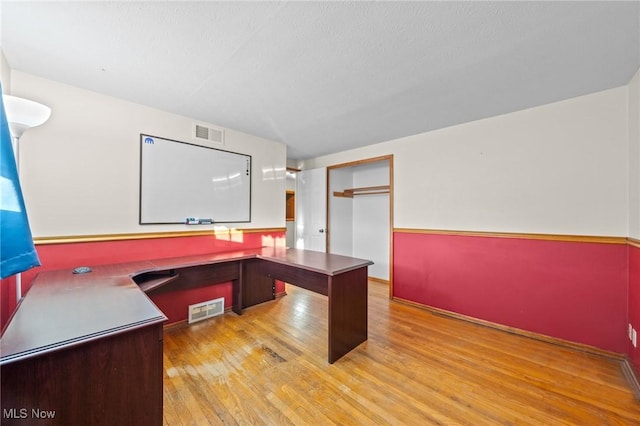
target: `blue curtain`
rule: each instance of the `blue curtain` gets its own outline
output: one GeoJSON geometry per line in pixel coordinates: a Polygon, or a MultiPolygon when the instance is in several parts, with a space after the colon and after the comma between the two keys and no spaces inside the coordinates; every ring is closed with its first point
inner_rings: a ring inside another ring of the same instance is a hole
{"type": "MultiPolygon", "coordinates": [[[[10,130],[8,125],[4,103],[0,100],[1,109],[0,184],[0,278],[4,278],[40,265],[39,259],[34,246],[21,188],[11,140],[10,130]]],[[[0,93],[2,92],[0,84],[0,93]]]]}

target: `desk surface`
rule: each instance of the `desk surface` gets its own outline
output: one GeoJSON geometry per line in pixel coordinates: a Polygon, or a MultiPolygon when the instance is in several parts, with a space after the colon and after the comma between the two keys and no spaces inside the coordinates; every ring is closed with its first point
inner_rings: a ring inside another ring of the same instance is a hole
{"type": "Polygon", "coordinates": [[[256,258],[288,265],[331,276],[336,275],[372,264],[371,261],[332,254],[294,249],[259,248],[239,251],[105,265],[91,266],[93,271],[86,274],[72,274],[71,269],[42,272],[38,274],[27,294],[18,307],[0,340],[0,365],[37,355],[66,348],[80,343],[127,331],[151,324],[164,322],[167,318],[140,289],[131,277],[142,273],[256,258]]]}
{"type": "Polygon", "coordinates": [[[151,269],[137,270],[130,275],[158,270],[201,265],[254,258],[258,258],[289,265],[331,276],[346,272],[367,265],[372,265],[372,261],[339,255],[307,250],[265,247],[261,248],[192,256],[150,260],[151,269]]]}
{"type": "Polygon", "coordinates": [[[336,275],[373,264],[373,261],[332,254],[308,250],[292,249],[284,249],[264,248],[256,257],[275,262],[293,266],[331,276],[336,275]]]}

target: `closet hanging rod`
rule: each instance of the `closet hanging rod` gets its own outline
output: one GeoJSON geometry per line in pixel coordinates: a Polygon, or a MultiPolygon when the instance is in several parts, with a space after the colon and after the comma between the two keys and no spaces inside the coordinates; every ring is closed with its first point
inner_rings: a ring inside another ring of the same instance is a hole
{"type": "Polygon", "coordinates": [[[376,186],[353,188],[346,189],[342,192],[334,191],[333,195],[339,197],[343,197],[352,198],[355,196],[363,195],[386,194],[390,192],[390,185],[384,185],[382,186],[376,186]]]}

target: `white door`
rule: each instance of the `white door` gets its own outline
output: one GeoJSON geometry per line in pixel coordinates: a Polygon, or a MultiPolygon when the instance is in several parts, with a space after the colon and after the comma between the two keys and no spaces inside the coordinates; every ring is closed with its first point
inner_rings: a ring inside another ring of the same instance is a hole
{"type": "Polygon", "coordinates": [[[327,183],[326,178],[326,168],[317,168],[319,169],[304,170],[297,173],[296,182],[296,248],[325,252],[326,250],[326,187],[327,183]]]}

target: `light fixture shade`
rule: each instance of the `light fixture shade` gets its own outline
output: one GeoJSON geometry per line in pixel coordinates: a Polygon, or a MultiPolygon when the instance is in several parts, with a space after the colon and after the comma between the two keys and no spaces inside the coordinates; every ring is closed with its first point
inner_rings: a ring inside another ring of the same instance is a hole
{"type": "Polygon", "coordinates": [[[26,129],[38,126],[46,122],[50,116],[51,110],[48,106],[29,100],[9,95],[3,95],[3,100],[6,114],[12,136],[20,138],[26,129]]]}

